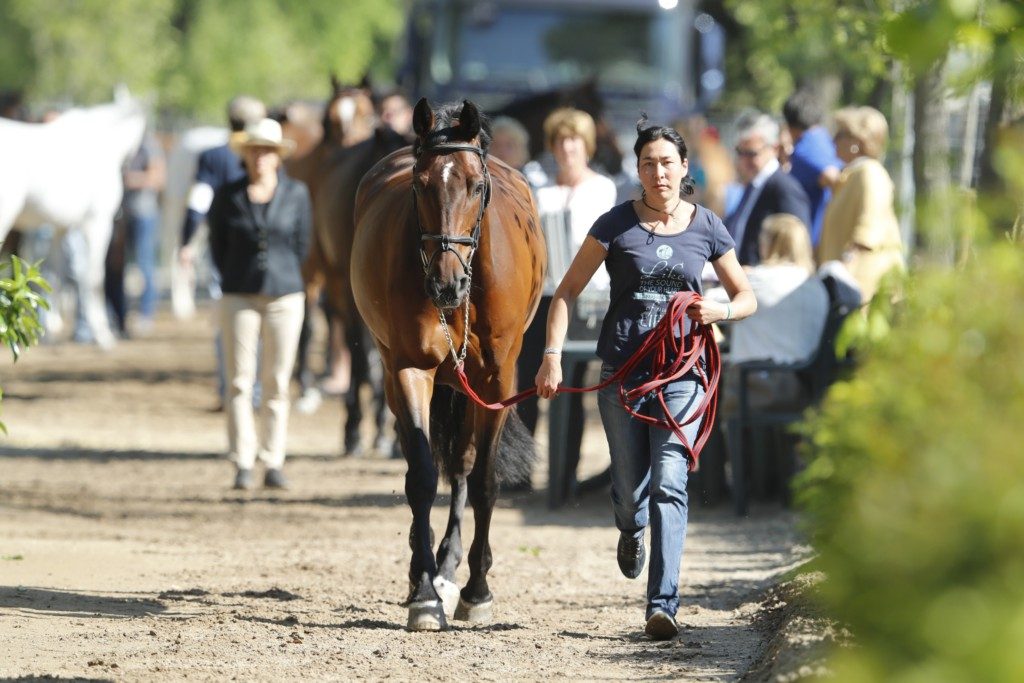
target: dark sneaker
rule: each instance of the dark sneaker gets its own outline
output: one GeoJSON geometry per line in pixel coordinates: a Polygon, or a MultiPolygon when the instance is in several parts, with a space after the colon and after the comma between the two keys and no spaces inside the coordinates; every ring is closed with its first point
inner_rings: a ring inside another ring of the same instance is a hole
{"type": "Polygon", "coordinates": [[[234,481],[233,488],[237,490],[248,490],[253,488],[253,474],[251,469],[237,469],[234,481]]]}
{"type": "Polygon", "coordinates": [[[280,468],[273,469],[268,469],[265,474],[264,483],[264,487],[272,489],[284,489],[288,488],[288,482],[280,468]]]}
{"type": "Polygon", "coordinates": [[[625,577],[635,579],[641,574],[646,557],[646,553],[643,536],[635,537],[630,533],[621,531],[617,549],[617,559],[620,570],[625,577]]]}
{"type": "Polygon", "coordinates": [[[673,617],[660,610],[656,610],[647,621],[645,628],[645,632],[652,640],[669,640],[675,637],[679,633],[679,628],[673,617]]]}

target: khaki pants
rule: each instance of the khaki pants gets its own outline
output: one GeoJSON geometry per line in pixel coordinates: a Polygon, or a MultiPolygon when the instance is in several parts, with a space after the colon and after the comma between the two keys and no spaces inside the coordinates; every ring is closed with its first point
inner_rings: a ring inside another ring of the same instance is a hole
{"type": "Polygon", "coordinates": [[[241,469],[252,469],[258,455],[267,468],[280,468],[284,463],[290,401],[289,389],[304,313],[304,292],[280,296],[224,294],[221,304],[221,320],[228,384],[228,419],[229,457],[241,469]],[[252,397],[256,376],[258,343],[263,337],[261,428],[258,439],[252,397]]]}

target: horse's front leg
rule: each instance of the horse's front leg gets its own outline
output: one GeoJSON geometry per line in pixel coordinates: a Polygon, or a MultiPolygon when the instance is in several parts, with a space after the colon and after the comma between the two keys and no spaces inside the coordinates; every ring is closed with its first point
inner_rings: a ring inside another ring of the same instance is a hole
{"type": "Polygon", "coordinates": [[[412,551],[410,570],[411,591],[409,601],[408,625],[409,630],[440,630],[447,627],[444,611],[433,582],[438,573],[433,553],[430,523],[430,511],[437,492],[438,474],[430,447],[429,432],[430,400],[433,388],[433,373],[407,367],[397,371],[389,386],[389,399],[396,416],[401,441],[408,466],[405,484],[406,497],[413,515],[413,522],[409,540],[412,551]]]}
{"type": "MultiPolygon", "coordinates": [[[[492,555],[489,540],[489,529],[498,490],[495,465],[499,439],[506,420],[508,408],[497,412],[476,407],[474,421],[476,449],[476,458],[468,478],[468,496],[474,512],[475,530],[468,557],[470,573],[469,581],[461,592],[459,604],[453,618],[478,623],[485,623],[491,621],[493,598],[487,582],[487,574],[492,564],[492,555]]],[[[510,391],[513,383],[507,382],[507,386],[510,391]]]]}
{"type": "MultiPolygon", "coordinates": [[[[450,616],[454,614],[459,601],[459,588],[456,584],[456,572],[462,559],[462,520],[466,510],[466,500],[468,489],[466,478],[466,462],[472,463],[472,453],[457,462],[449,462],[449,480],[452,485],[452,504],[449,509],[449,522],[437,550],[437,577],[434,581],[434,587],[444,604],[444,613],[450,616]]],[[[464,437],[460,438],[459,449],[461,455],[474,449],[468,442],[472,434],[472,424],[467,419],[464,423],[464,437]]]]}

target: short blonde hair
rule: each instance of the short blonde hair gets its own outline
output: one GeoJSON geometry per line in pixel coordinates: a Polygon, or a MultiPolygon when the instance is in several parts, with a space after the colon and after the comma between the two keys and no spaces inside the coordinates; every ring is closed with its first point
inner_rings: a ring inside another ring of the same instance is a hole
{"type": "Polygon", "coordinates": [[[860,144],[862,151],[865,155],[880,161],[884,155],[888,140],[888,124],[883,114],[876,109],[866,106],[859,107],[849,107],[838,110],[833,117],[833,126],[836,134],[844,133],[852,137],[860,144]]]}
{"type": "Polygon", "coordinates": [[[594,155],[596,148],[596,128],[593,118],[584,111],[566,107],[557,109],[550,114],[544,121],[543,128],[546,144],[549,150],[553,149],[558,139],[562,137],[573,137],[578,136],[583,139],[589,158],[594,155]]]}
{"type": "Polygon", "coordinates": [[[802,267],[810,274],[815,271],[810,234],[806,225],[797,217],[791,214],[781,213],[770,215],[763,220],[759,240],[759,247],[762,264],[794,264],[802,267]]]}

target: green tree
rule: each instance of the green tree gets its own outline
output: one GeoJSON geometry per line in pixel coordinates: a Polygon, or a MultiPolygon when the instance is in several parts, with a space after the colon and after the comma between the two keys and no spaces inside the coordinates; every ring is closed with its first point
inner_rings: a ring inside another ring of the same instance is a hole
{"type": "MultiPolygon", "coordinates": [[[[9,270],[9,277],[0,277],[0,343],[9,347],[16,362],[24,349],[37,343],[43,331],[39,318],[40,310],[48,308],[47,300],[39,291],[50,292],[50,286],[41,276],[36,265],[30,265],[12,255],[11,261],[0,267],[0,274],[7,275],[9,270]]],[[[6,426],[0,421],[0,431],[6,433],[6,426]]]]}
{"type": "Polygon", "coordinates": [[[0,53],[23,50],[0,75],[5,82],[17,87],[27,87],[29,96],[35,100],[70,100],[75,102],[90,103],[109,100],[115,83],[126,83],[133,91],[157,93],[160,86],[160,78],[175,50],[170,20],[175,0],[48,0],[42,3],[31,0],[4,0],[0,5],[0,23],[3,37],[12,37],[15,42],[0,48],[0,53]]]}
{"type": "Polygon", "coordinates": [[[166,102],[181,109],[208,116],[219,115],[226,99],[240,92],[249,92],[272,103],[292,98],[318,96],[327,90],[328,76],[333,70],[342,80],[355,81],[366,71],[387,58],[375,49],[382,40],[389,41],[401,29],[402,13],[398,0],[336,3],[330,0],[222,0],[218,2],[195,3],[185,8],[185,16],[178,21],[186,27],[181,35],[182,47],[179,61],[167,76],[166,102]]]}

